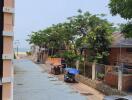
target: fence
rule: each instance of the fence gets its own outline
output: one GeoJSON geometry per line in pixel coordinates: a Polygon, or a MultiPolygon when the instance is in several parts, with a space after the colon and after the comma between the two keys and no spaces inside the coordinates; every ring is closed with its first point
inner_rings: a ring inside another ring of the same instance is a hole
{"type": "MultiPolygon", "coordinates": [[[[96,80],[100,81],[104,84],[106,84],[114,88],[116,88],[121,91],[121,90],[126,91],[132,91],[132,67],[128,67],[129,69],[128,68],[128,73],[126,73],[126,68],[121,68],[123,67],[117,66],[107,65],[94,63],[88,62],[84,61],[86,62],[81,62],[79,65],[80,74],[87,78],[88,78],[92,80],[96,80]]],[[[48,58],[48,60],[46,60],[54,65],[61,65],[61,58],[48,58]]]]}
{"type": "Polygon", "coordinates": [[[89,62],[85,62],[85,65],[84,62],[83,62],[81,63],[80,64],[80,68],[79,68],[81,72],[81,74],[85,76],[86,77],[93,79],[93,80],[98,78],[98,76],[102,76],[102,78],[104,74],[109,71],[113,69],[111,68],[114,66],[106,67],[106,65],[100,64],[89,62]]]}
{"type": "MultiPolygon", "coordinates": [[[[132,74],[130,73],[126,73],[126,68],[123,68],[123,69],[119,66],[106,65],[94,63],[85,62],[85,64],[83,63],[80,64],[81,68],[80,66],[81,75],[82,75],[89,78],[89,79],[101,81],[106,84],[112,87],[116,88],[121,91],[121,90],[126,91],[132,91],[132,74]]],[[[128,72],[132,71],[130,68],[128,71],[128,72]]]]}

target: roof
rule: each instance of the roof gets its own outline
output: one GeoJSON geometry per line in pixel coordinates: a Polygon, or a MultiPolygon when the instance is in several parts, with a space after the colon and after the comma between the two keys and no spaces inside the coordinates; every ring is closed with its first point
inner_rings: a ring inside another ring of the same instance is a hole
{"type": "Polygon", "coordinates": [[[116,32],[117,33],[113,33],[113,39],[111,47],[132,47],[132,38],[125,38],[122,33],[116,32]]]}

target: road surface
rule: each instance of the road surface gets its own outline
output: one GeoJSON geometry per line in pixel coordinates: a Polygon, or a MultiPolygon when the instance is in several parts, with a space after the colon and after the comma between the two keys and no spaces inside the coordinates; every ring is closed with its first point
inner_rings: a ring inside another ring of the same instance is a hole
{"type": "MultiPolygon", "coordinates": [[[[102,93],[93,88],[91,88],[91,87],[84,84],[80,82],[78,83],[67,83],[67,85],[68,85],[74,90],[83,95],[87,97],[87,100],[103,100],[103,99],[105,95],[102,93]]],[[[45,72],[50,73],[52,65],[51,67],[51,64],[48,62],[45,63],[47,64],[39,64],[39,65],[43,70],[45,72]]],[[[63,81],[64,79],[64,75],[60,74],[62,75],[55,75],[55,78],[56,76],[59,80],[63,81]]]]}
{"type": "Polygon", "coordinates": [[[56,77],[50,75],[42,70],[42,68],[28,60],[15,60],[14,63],[15,68],[14,83],[14,100],[87,100],[85,96],[82,95],[70,87],[70,86],[63,82],[58,80],[56,77]]]}

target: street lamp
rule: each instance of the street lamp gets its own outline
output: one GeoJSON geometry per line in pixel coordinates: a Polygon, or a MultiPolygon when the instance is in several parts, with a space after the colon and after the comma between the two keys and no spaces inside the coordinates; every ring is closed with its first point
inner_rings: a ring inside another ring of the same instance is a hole
{"type": "Polygon", "coordinates": [[[18,51],[19,47],[18,47],[20,43],[19,40],[15,40],[14,44],[16,45],[17,53],[17,57],[18,55],[18,51]]]}

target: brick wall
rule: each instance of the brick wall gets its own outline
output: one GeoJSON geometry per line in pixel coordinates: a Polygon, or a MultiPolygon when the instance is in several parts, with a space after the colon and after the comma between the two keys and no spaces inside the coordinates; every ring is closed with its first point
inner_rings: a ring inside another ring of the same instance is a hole
{"type": "Polygon", "coordinates": [[[81,82],[93,88],[94,88],[103,93],[106,95],[127,95],[127,93],[120,91],[116,90],[118,89],[111,88],[111,87],[107,85],[102,82],[96,81],[97,80],[92,80],[81,75],[77,75],[79,76],[76,76],[76,79],[81,82]]]}
{"type": "MultiPolygon", "coordinates": [[[[118,73],[114,72],[110,72],[106,74],[104,79],[106,84],[107,84],[115,88],[119,87],[118,86],[118,73]]],[[[122,86],[123,91],[128,91],[132,90],[132,74],[123,74],[123,80],[122,83],[123,81],[122,86]]]]}
{"type": "Polygon", "coordinates": [[[123,62],[129,65],[132,65],[132,53],[126,51],[126,48],[121,48],[121,60],[120,57],[120,48],[111,48],[110,54],[109,57],[109,61],[111,65],[117,64],[115,63],[118,62],[123,62]]]}

